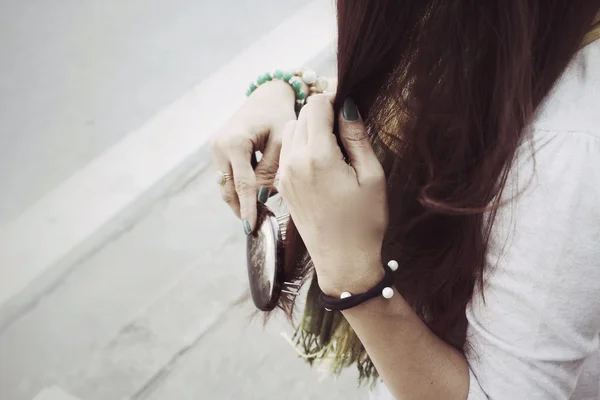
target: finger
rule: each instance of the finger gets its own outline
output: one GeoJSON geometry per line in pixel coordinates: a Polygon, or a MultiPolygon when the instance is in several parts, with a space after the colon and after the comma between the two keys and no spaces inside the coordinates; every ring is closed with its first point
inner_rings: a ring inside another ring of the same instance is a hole
{"type": "Polygon", "coordinates": [[[242,152],[237,152],[231,156],[231,166],[233,173],[233,181],[239,202],[240,206],[240,216],[242,219],[243,228],[246,235],[250,234],[255,228],[257,216],[257,191],[255,174],[250,161],[251,154],[245,154],[242,152]]]}
{"type": "Polygon", "coordinates": [[[221,197],[224,202],[227,203],[237,217],[240,218],[240,205],[237,193],[236,193],[233,181],[233,175],[230,167],[225,170],[220,170],[223,172],[228,171],[226,172],[230,174],[230,178],[221,186],[221,197]]]}
{"type": "Polygon", "coordinates": [[[221,150],[217,143],[213,142],[211,149],[211,153],[214,165],[216,170],[221,173],[228,173],[230,177],[220,188],[221,196],[224,202],[228,204],[236,216],[240,217],[240,209],[239,202],[232,179],[232,172],[231,165],[228,159],[221,150]]]}
{"type": "Polygon", "coordinates": [[[358,110],[356,103],[350,98],[346,98],[343,107],[339,120],[339,133],[341,142],[345,149],[351,164],[356,172],[360,183],[361,175],[370,174],[372,168],[379,167],[379,163],[373,149],[363,121],[358,110]]]}
{"type": "Polygon", "coordinates": [[[307,143],[307,113],[303,111],[306,107],[305,105],[301,111],[298,118],[294,132],[293,136],[294,138],[293,142],[294,148],[304,147],[307,143]]]}
{"type": "Polygon", "coordinates": [[[333,96],[326,94],[312,95],[303,109],[307,122],[307,135],[308,145],[316,150],[321,150],[326,149],[333,150],[338,148],[336,140],[333,131],[334,120],[333,105],[333,96]]]}
{"type": "Polygon", "coordinates": [[[266,203],[271,194],[275,192],[274,183],[275,177],[277,173],[279,165],[279,160],[281,149],[281,133],[271,132],[263,153],[262,159],[257,165],[254,171],[255,172],[256,182],[258,189],[257,196],[257,200],[262,203],[266,203]]]}
{"type": "Polygon", "coordinates": [[[294,134],[296,127],[297,121],[288,121],[285,126],[282,133],[282,143],[280,157],[280,162],[279,160],[280,167],[285,165],[294,146],[294,134]]]}

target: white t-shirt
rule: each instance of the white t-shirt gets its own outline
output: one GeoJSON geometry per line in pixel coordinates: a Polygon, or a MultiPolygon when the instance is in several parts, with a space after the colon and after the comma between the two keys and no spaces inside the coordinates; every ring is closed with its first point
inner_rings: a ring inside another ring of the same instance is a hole
{"type": "MultiPolygon", "coordinates": [[[[513,202],[499,211],[493,233],[494,240],[489,252],[484,302],[477,292],[467,310],[469,324],[468,339],[473,349],[467,356],[470,368],[470,388],[468,400],[501,399],[519,400],[548,399],[600,400],[600,74],[600,41],[596,41],[579,52],[539,112],[533,127],[534,159],[528,142],[521,148],[504,195],[508,197],[517,196],[513,202]]],[[[372,400],[394,399],[384,384],[380,383],[370,396],[372,400]]]]}

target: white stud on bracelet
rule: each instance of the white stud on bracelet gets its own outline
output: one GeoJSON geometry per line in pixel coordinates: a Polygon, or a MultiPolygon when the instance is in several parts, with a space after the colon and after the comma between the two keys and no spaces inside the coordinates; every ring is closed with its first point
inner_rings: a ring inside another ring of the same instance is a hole
{"type": "Polygon", "coordinates": [[[382,294],[384,298],[389,299],[394,295],[394,292],[392,288],[390,287],[386,287],[382,290],[382,294]]]}
{"type": "Polygon", "coordinates": [[[387,265],[389,266],[392,271],[396,271],[398,269],[399,265],[397,261],[393,260],[390,260],[387,265]]]}
{"type": "Polygon", "coordinates": [[[351,293],[346,291],[347,292],[342,292],[340,296],[341,299],[345,299],[346,298],[351,297],[351,293]]]}

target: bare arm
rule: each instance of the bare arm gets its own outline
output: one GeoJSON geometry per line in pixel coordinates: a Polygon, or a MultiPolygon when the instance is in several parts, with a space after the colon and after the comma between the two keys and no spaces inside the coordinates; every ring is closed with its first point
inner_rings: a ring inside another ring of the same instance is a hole
{"type": "MultiPolygon", "coordinates": [[[[385,383],[397,399],[467,399],[469,387],[469,371],[465,356],[433,334],[409,306],[399,293],[395,292],[394,296],[390,299],[379,297],[343,312],[345,317],[359,337],[385,383]]],[[[364,280],[364,287],[328,288],[327,292],[332,295],[341,293],[342,289],[357,293],[365,291],[382,277],[373,275],[372,279],[364,280]]]]}
{"type": "MultiPolygon", "coordinates": [[[[334,120],[333,97],[329,95],[311,96],[301,113],[298,122],[288,123],[284,131],[280,161],[279,191],[287,205],[297,230],[304,242],[314,264],[321,289],[331,296],[339,296],[342,292],[361,293],[369,289],[381,279],[383,273],[380,251],[387,227],[388,214],[386,183],[384,171],[373,150],[355,102],[351,99],[345,99],[342,112],[338,117],[340,138],[347,153],[350,164],[345,161],[333,131],[334,120]],[[369,219],[355,210],[369,210],[369,219]]],[[[374,299],[345,312],[345,316],[360,338],[381,375],[398,399],[467,399],[469,380],[467,364],[463,356],[431,333],[397,292],[390,300],[374,299]]]]}

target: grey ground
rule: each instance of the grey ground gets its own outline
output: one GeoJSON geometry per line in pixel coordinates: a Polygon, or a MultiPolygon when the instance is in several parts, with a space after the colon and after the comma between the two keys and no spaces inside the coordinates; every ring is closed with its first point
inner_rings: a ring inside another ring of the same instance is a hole
{"type": "MultiPolygon", "coordinates": [[[[122,233],[70,268],[59,284],[0,330],[0,400],[241,399],[365,399],[367,391],[356,388],[356,373],[350,370],[338,380],[320,380],[320,373],[304,364],[280,333],[291,334],[292,328],[281,318],[276,318],[263,328],[260,318],[251,319],[254,309],[249,301],[240,302],[247,288],[243,227],[220,200],[207,154],[185,177],[122,233]]],[[[217,2],[192,0],[104,2],[61,0],[49,3],[8,0],[0,3],[0,154],[0,183],[5,192],[0,203],[0,224],[10,220],[67,177],[198,82],[291,13],[301,2],[221,0],[217,2]]],[[[319,71],[331,72],[331,60],[320,60],[319,71]]]]}
{"type": "Polygon", "coordinates": [[[356,375],[352,370],[338,380],[329,379],[319,383],[320,374],[303,363],[282,336],[282,332],[291,333],[291,327],[281,318],[276,318],[263,328],[260,317],[252,320],[253,308],[249,301],[238,303],[247,285],[244,255],[244,235],[239,222],[220,201],[211,166],[205,163],[155,205],[136,225],[76,267],[59,285],[32,309],[0,333],[0,399],[30,400],[45,387],[57,385],[66,392],[82,400],[137,399],[365,399],[366,391],[356,389],[356,375]]]}
{"type": "Polygon", "coordinates": [[[105,0],[71,0],[37,1],[3,0],[0,4],[0,184],[3,194],[0,198],[0,226],[16,217],[45,194],[124,136],[139,127],[158,111],[178,98],[294,12],[305,1],[299,0],[105,0]]]}

